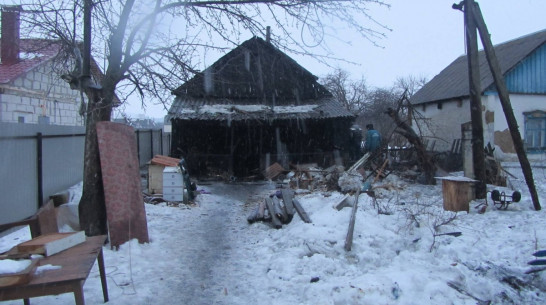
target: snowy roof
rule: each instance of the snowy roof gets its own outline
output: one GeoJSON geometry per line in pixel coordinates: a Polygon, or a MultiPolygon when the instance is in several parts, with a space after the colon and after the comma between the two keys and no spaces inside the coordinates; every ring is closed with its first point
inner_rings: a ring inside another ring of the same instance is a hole
{"type": "MultiPolygon", "coordinates": [[[[468,69],[467,56],[463,55],[454,61],[431,80],[412,96],[411,101],[414,104],[419,104],[450,99],[467,97],[469,94],[468,69]]],[[[494,48],[503,76],[510,71],[523,60],[539,47],[546,43],[546,29],[538,32],[531,34],[494,46],[494,48]]],[[[483,50],[479,52],[479,68],[481,88],[481,92],[483,92],[493,85],[493,78],[483,50]]]]}
{"type": "Polygon", "coordinates": [[[239,120],[247,119],[316,118],[353,117],[351,113],[343,108],[326,88],[317,82],[317,78],[291,58],[269,43],[260,38],[255,37],[246,41],[221,58],[212,65],[172,92],[176,98],[169,112],[169,118],[215,120],[232,119],[239,120]]]}

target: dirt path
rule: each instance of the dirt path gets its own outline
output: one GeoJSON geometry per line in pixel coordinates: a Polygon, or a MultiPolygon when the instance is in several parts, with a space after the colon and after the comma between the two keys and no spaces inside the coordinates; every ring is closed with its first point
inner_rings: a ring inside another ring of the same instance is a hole
{"type": "Polygon", "coordinates": [[[224,276],[227,271],[233,267],[228,265],[234,255],[234,249],[239,249],[240,243],[245,241],[249,226],[245,219],[255,206],[249,202],[273,189],[272,185],[260,184],[216,184],[198,186],[211,194],[199,195],[203,198],[197,199],[198,207],[192,209],[195,215],[189,219],[189,223],[181,224],[176,233],[179,245],[177,249],[181,247],[179,264],[176,271],[178,280],[169,283],[174,299],[179,304],[222,304],[217,296],[229,293],[225,287],[224,276]]]}

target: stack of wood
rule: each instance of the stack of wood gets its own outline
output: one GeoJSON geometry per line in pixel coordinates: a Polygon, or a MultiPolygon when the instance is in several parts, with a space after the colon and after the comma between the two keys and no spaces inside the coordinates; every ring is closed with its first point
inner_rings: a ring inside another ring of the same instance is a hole
{"type": "Polygon", "coordinates": [[[293,191],[286,189],[282,189],[280,192],[280,198],[276,195],[266,197],[264,201],[260,202],[253,212],[248,216],[247,220],[249,223],[253,223],[257,221],[263,221],[270,222],[274,228],[278,229],[282,228],[282,225],[290,223],[296,211],[303,221],[307,223],[311,223],[311,220],[299,202],[294,196],[293,191]]]}

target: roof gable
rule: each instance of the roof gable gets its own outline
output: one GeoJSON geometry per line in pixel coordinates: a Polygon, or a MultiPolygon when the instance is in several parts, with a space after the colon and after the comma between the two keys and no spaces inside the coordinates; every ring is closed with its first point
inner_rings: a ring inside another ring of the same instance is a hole
{"type": "Polygon", "coordinates": [[[264,103],[285,104],[293,104],[295,99],[303,100],[319,98],[332,95],[323,86],[318,83],[316,77],[288,56],[261,38],[255,37],[246,41],[222,57],[212,65],[172,92],[178,96],[186,96],[194,98],[212,98],[238,100],[244,103],[244,100],[260,100],[264,103]]]}
{"type": "MultiPolygon", "coordinates": [[[[420,89],[411,99],[412,104],[418,104],[436,101],[467,97],[469,94],[468,65],[466,55],[462,55],[454,61],[420,89]]],[[[495,52],[500,65],[502,74],[505,75],[532,53],[546,43],[546,29],[529,35],[494,46],[495,52]]],[[[479,68],[480,72],[481,94],[494,83],[494,81],[484,51],[479,51],[479,68]]]]}
{"type": "MultiPolygon", "coordinates": [[[[506,73],[505,78],[506,86],[510,92],[532,94],[546,94],[546,43],[545,43],[518,64],[511,70],[506,73]]],[[[492,90],[496,90],[493,85],[492,90]]]]}
{"type": "Polygon", "coordinates": [[[6,84],[11,82],[23,75],[33,70],[42,64],[50,60],[59,53],[59,46],[49,41],[36,39],[20,39],[20,61],[13,64],[0,64],[0,84],[6,84]]]}

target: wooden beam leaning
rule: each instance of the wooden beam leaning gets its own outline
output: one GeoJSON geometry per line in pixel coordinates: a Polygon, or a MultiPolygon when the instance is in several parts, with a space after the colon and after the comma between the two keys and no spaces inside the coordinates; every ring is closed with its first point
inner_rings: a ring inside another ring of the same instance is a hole
{"type": "Polygon", "coordinates": [[[354,228],[356,219],[356,214],[358,206],[358,199],[360,194],[360,190],[359,189],[356,193],[352,211],[351,214],[348,231],[347,234],[344,247],[346,251],[351,251],[352,247],[353,239],[354,228]]]}
{"type": "Polygon", "coordinates": [[[293,201],[293,205],[301,219],[306,223],[310,223],[312,222],[308,215],[303,208],[297,199],[294,198],[293,201]]]}
{"type": "Polygon", "coordinates": [[[514,145],[523,173],[530,192],[535,210],[541,210],[541,206],[539,202],[539,198],[535,186],[531,167],[524,149],[523,141],[520,134],[515,116],[512,109],[507,88],[490,37],[489,33],[478,4],[474,2],[474,6],[472,10],[474,20],[475,20],[485,52],[487,60],[489,64],[499,96],[504,113],[507,121],[514,145]]]}
{"type": "Polygon", "coordinates": [[[280,221],[277,217],[274,209],[274,205],[273,202],[271,198],[267,197],[266,199],[265,197],[265,203],[270,215],[272,224],[276,229],[280,229],[282,227],[282,223],[280,221]]]}
{"type": "Polygon", "coordinates": [[[293,192],[290,190],[286,189],[282,189],[281,192],[284,204],[285,211],[287,218],[287,222],[289,222],[292,220],[295,213],[293,202],[292,203],[293,197],[293,192]]]}

